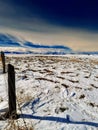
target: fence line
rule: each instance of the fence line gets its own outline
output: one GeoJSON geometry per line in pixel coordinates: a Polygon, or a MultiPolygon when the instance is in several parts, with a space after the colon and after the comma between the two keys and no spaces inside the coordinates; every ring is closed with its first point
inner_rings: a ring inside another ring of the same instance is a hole
{"type": "MultiPolygon", "coordinates": [[[[6,88],[6,91],[8,91],[8,97],[9,111],[5,112],[6,113],[2,115],[0,112],[0,120],[4,120],[8,118],[14,121],[14,119],[18,119],[19,115],[17,115],[17,112],[16,107],[17,109],[16,104],[16,100],[17,102],[17,104],[21,112],[22,115],[22,110],[19,103],[18,102],[16,94],[15,81],[15,73],[14,66],[13,66],[10,64],[8,64],[8,73],[5,73],[7,74],[9,75],[7,76],[5,76],[5,74],[3,75],[4,76],[4,80],[6,88]],[[7,84],[7,80],[8,78],[8,82],[7,84]]],[[[5,72],[5,57],[3,51],[1,54],[3,55],[0,57],[4,58],[2,60],[3,72],[4,74],[5,72]]],[[[28,130],[28,127],[24,118],[23,116],[23,121],[25,129],[28,130]]],[[[19,125],[18,120],[16,121],[17,123],[18,129],[19,127],[19,125]]],[[[8,121],[8,125],[5,127],[8,127],[9,123],[8,121]]]]}

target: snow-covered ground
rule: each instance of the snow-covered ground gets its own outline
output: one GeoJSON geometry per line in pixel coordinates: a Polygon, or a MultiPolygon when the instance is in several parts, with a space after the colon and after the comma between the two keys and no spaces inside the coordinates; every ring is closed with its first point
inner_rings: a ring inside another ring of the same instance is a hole
{"type": "MultiPolygon", "coordinates": [[[[53,130],[51,129],[58,130],[98,130],[98,56],[69,55],[63,56],[18,56],[13,56],[6,56],[6,65],[10,63],[15,66],[16,78],[17,103],[17,110],[18,114],[20,114],[20,118],[16,121],[19,126],[26,124],[28,126],[33,126],[35,130],[53,130]]],[[[0,73],[0,114],[8,107],[7,90],[7,73],[2,75],[2,66],[1,64],[0,73]]],[[[3,130],[7,128],[9,123],[9,119],[5,121],[0,121],[0,129],[3,130]]]]}

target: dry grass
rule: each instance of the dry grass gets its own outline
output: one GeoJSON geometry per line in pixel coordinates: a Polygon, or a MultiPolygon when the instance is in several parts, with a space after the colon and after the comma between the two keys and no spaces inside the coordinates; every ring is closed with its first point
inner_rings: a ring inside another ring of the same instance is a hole
{"type": "Polygon", "coordinates": [[[3,130],[34,130],[33,126],[27,126],[26,124],[22,123],[22,126],[20,126],[18,120],[14,120],[10,119],[12,120],[8,120],[8,124],[6,126],[3,130]],[[23,124],[24,124],[24,125],[23,126],[23,124]]]}
{"type": "Polygon", "coordinates": [[[85,95],[83,94],[81,95],[80,95],[79,99],[81,99],[85,98],[85,95]]]}
{"type": "Polygon", "coordinates": [[[58,81],[54,81],[50,79],[44,78],[40,78],[42,77],[38,78],[34,78],[37,80],[42,80],[51,82],[58,83],[60,83],[58,81]]]}
{"type": "Polygon", "coordinates": [[[71,87],[65,84],[60,84],[64,87],[67,88],[71,87]]]}
{"type": "Polygon", "coordinates": [[[90,62],[94,64],[98,65],[98,59],[97,61],[95,60],[91,60],[90,62]]]}
{"type": "Polygon", "coordinates": [[[22,90],[18,92],[17,97],[17,101],[19,105],[20,103],[20,105],[24,103],[29,102],[34,99],[33,98],[31,95],[32,94],[27,93],[29,94],[25,94],[24,91],[25,90],[22,90]]]}
{"type": "Polygon", "coordinates": [[[75,83],[79,83],[79,81],[77,80],[72,80],[68,79],[70,82],[75,83]]]}
{"type": "Polygon", "coordinates": [[[93,84],[91,84],[91,86],[97,89],[98,87],[93,84]]]}
{"type": "MultiPolygon", "coordinates": [[[[22,120],[22,117],[20,121],[20,119],[15,120],[10,118],[9,120],[8,118],[8,122],[6,126],[4,126],[6,127],[2,129],[5,130],[34,130],[32,123],[33,122],[28,121],[30,122],[28,124],[24,118],[22,120]]],[[[18,109],[19,110],[21,111],[21,107],[20,107],[23,103],[30,102],[32,100],[32,96],[30,94],[26,94],[25,95],[24,90],[21,89],[18,93],[17,95],[17,99],[18,109]]]]}
{"type": "Polygon", "coordinates": [[[74,72],[69,71],[63,72],[65,71],[61,72],[61,74],[69,74],[74,72]]]}
{"type": "Polygon", "coordinates": [[[82,62],[80,59],[76,58],[70,58],[69,61],[72,62],[82,62]]]}

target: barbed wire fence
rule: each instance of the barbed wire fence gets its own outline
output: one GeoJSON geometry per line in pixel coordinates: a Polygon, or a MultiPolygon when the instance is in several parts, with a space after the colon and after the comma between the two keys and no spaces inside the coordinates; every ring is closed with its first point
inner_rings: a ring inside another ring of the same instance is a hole
{"type": "MultiPolygon", "coordinates": [[[[19,115],[17,113],[17,109],[15,113],[12,111],[12,113],[9,113],[10,109],[9,111],[9,107],[7,111],[4,111],[6,112],[2,115],[0,112],[0,118],[1,120],[5,120],[8,119],[8,123],[7,124],[3,129],[4,130],[32,130],[34,129],[30,127],[30,128],[28,127],[24,117],[22,117],[23,123],[23,128],[19,128],[22,126],[19,126],[19,120],[18,122],[19,115]],[[17,124],[17,128],[15,125],[17,124]],[[16,121],[16,124],[15,123],[16,121]]],[[[8,83],[8,79],[10,78],[12,82],[10,82],[10,85],[14,86],[13,85],[13,79],[12,81],[13,77],[14,76],[9,75],[8,72],[8,66],[9,66],[8,64],[12,65],[10,64],[10,60],[9,63],[8,63],[5,62],[5,58],[6,59],[4,54],[2,51],[1,55],[2,54],[1,58],[2,66],[1,66],[3,69],[2,74],[3,72],[4,81],[4,85],[6,94],[4,100],[6,100],[8,103],[9,105],[9,95],[8,91],[9,93],[8,87],[9,89],[8,83]],[[3,55],[3,59],[2,57],[3,55]],[[8,77],[9,76],[11,77],[8,77]]],[[[22,109],[18,100],[18,98],[16,94],[14,95],[16,99],[14,101],[16,100],[16,104],[18,106],[14,106],[15,104],[15,103],[10,104],[12,105],[11,107],[13,108],[18,107],[20,111],[21,115],[23,115],[22,109]]],[[[14,89],[16,88],[12,87],[12,92],[16,90],[14,89]]],[[[16,73],[15,70],[14,73],[16,73]]],[[[11,94],[10,96],[12,96],[11,94]]]]}

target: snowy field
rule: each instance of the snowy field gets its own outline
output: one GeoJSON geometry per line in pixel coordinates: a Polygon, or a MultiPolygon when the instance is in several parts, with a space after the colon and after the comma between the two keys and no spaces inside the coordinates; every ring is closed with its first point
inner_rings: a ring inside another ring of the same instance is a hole
{"type": "MultiPolygon", "coordinates": [[[[35,130],[92,130],[98,130],[98,56],[69,55],[61,56],[19,56],[16,55],[12,56],[6,56],[6,65],[10,63],[15,66],[16,78],[17,103],[17,112],[21,117],[13,122],[17,124],[15,125],[26,127],[26,125],[31,127],[35,130]]],[[[8,109],[7,78],[7,73],[2,75],[2,65],[0,65],[0,114],[8,109]]],[[[8,119],[4,121],[0,121],[0,130],[6,130],[12,125],[8,119]]]]}

